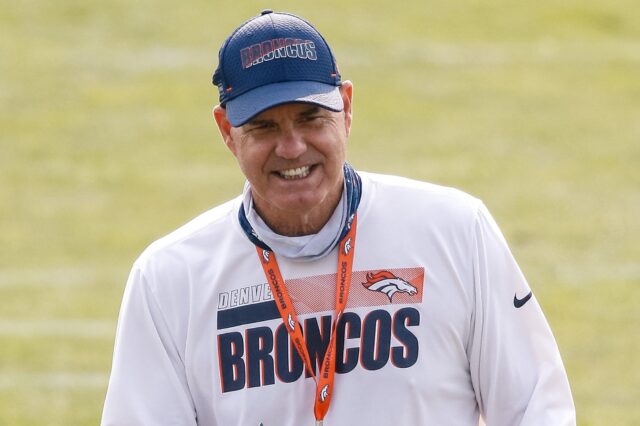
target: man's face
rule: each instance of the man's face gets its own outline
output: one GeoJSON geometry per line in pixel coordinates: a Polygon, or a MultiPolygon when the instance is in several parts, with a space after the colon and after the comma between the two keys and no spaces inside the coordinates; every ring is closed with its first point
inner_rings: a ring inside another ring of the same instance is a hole
{"type": "Polygon", "coordinates": [[[345,110],[337,113],[309,104],[294,103],[277,106],[263,112],[243,126],[236,128],[230,126],[224,117],[219,116],[224,110],[215,109],[214,113],[225,142],[235,156],[244,174],[250,183],[256,208],[266,221],[275,218],[284,219],[307,215],[315,210],[329,207],[332,212],[340,197],[343,184],[343,167],[346,157],[346,144],[351,122],[351,84],[345,81],[342,88],[345,110]]]}

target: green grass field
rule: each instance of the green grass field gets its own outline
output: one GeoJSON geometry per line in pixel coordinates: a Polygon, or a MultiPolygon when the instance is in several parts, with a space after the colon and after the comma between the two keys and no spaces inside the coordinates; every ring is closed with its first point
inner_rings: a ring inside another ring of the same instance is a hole
{"type": "Polygon", "coordinates": [[[485,200],[507,237],[555,332],[570,378],[581,425],[640,425],[640,160],[640,9],[633,0],[584,0],[517,2],[502,0],[407,1],[394,9],[381,0],[341,2],[258,1],[221,5],[216,2],[38,0],[8,0],[0,10],[0,384],[0,425],[96,425],[99,419],[109,373],[116,320],[126,277],[133,261],[148,243],[241,190],[243,178],[220,140],[210,113],[218,94],[209,82],[223,38],[243,20],[265,7],[296,12],[313,21],[332,43],[344,77],[355,81],[355,112],[349,159],[359,169],[400,174],[460,188],[485,200]]]}

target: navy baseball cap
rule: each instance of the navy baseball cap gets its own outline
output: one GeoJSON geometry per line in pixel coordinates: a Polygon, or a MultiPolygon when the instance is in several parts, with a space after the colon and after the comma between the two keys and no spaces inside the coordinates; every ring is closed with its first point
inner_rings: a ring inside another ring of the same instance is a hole
{"type": "Polygon", "coordinates": [[[339,89],[341,82],[335,59],[330,48],[323,37],[310,23],[299,17],[288,13],[277,13],[266,9],[260,15],[249,20],[236,29],[223,44],[219,52],[219,64],[213,76],[213,84],[218,87],[221,107],[226,108],[227,117],[233,127],[239,127],[267,109],[279,105],[293,102],[314,104],[333,111],[342,111],[344,107],[339,89]]]}

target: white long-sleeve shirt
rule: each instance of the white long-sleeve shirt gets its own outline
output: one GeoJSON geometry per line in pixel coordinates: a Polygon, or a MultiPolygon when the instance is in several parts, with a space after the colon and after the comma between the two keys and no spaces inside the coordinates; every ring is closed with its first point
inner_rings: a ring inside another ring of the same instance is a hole
{"type": "MultiPolygon", "coordinates": [[[[480,201],[457,190],[396,177],[361,173],[363,184],[358,220],[353,274],[347,309],[338,326],[337,371],[332,402],[324,424],[328,426],[379,425],[477,425],[482,420],[489,426],[540,425],[575,425],[575,413],[569,385],[554,338],[534,296],[527,299],[529,287],[491,215],[480,201]]],[[[102,421],[102,426],[124,425],[297,426],[314,424],[313,407],[315,383],[304,370],[280,318],[253,244],[246,238],[236,218],[241,201],[239,197],[204,214],[149,247],[135,263],[126,288],[118,325],[113,365],[102,421]]],[[[335,251],[320,260],[306,262],[277,259],[294,303],[312,359],[320,363],[329,340],[336,283],[337,255],[335,251]]]]}

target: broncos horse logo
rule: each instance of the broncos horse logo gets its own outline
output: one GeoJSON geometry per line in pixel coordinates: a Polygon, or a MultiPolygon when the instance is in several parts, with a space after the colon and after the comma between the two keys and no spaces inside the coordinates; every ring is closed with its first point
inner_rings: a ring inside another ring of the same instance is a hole
{"type": "Polygon", "coordinates": [[[295,321],[293,319],[291,314],[288,314],[288,324],[291,330],[295,330],[295,321]]]}
{"type": "Polygon", "coordinates": [[[367,273],[366,277],[368,282],[362,283],[364,287],[371,291],[377,291],[386,294],[390,302],[391,302],[394,295],[399,292],[407,293],[410,295],[415,295],[418,289],[408,282],[394,275],[388,271],[381,271],[377,273],[367,273]]]}
{"type": "Polygon", "coordinates": [[[326,384],[321,390],[319,397],[321,402],[325,402],[325,401],[329,395],[329,384],[326,384]]]}

